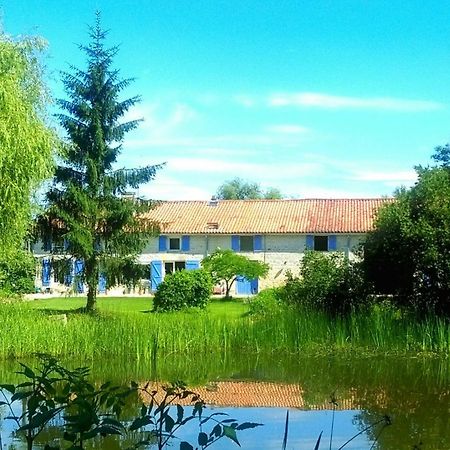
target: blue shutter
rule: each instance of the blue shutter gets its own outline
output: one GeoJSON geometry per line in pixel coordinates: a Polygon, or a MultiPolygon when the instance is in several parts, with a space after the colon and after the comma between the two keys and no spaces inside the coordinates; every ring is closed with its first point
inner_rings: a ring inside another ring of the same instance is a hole
{"type": "Polygon", "coordinates": [[[42,264],[42,287],[48,287],[50,286],[51,272],[51,264],[50,259],[45,258],[47,259],[43,259],[42,264]]]}
{"type": "Polygon", "coordinates": [[[259,289],[258,282],[258,278],[257,278],[250,280],[251,290],[251,294],[254,295],[258,293],[258,287],[259,289]]]}
{"type": "Polygon", "coordinates": [[[98,288],[98,292],[101,293],[105,293],[106,291],[106,277],[104,273],[100,273],[99,275],[98,288]]]}
{"type": "Polygon", "coordinates": [[[312,235],[307,235],[306,238],[306,250],[314,250],[314,236],[312,235]]]}
{"type": "Polygon", "coordinates": [[[80,293],[84,293],[83,272],[84,274],[84,264],[83,260],[76,260],[75,263],[75,271],[76,288],[76,292],[80,293]]]}
{"type": "Polygon", "coordinates": [[[332,235],[328,236],[328,250],[331,251],[336,251],[337,249],[337,236],[335,235],[332,235]]]}
{"type": "Polygon", "coordinates": [[[238,295],[247,295],[247,296],[252,294],[252,290],[251,281],[244,277],[239,275],[236,279],[236,291],[238,295]]]}
{"type": "Polygon", "coordinates": [[[167,236],[160,235],[159,238],[159,250],[160,252],[164,252],[167,251],[167,236]]]}
{"type": "Polygon", "coordinates": [[[67,286],[71,286],[73,281],[74,273],[74,264],[73,260],[70,260],[70,266],[69,271],[64,277],[64,284],[67,286]]]}
{"type": "Polygon", "coordinates": [[[64,251],[67,251],[69,247],[69,241],[65,238],[64,237],[63,243],[63,247],[64,251]]]}
{"type": "Polygon", "coordinates": [[[231,247],[233,251],[239,251],[240,249],[240,239],[238,235],[232,235],[231,238],[231,247]]]}
{"type": "Polygon", "coordinates": [[[255,235],[254,238],[254,250],[255,252],[264,250],[263,249],[262,246],[262,235],[255,235]]]}
{"type": "Polygon", "coordinates": [[[200,266],[200,264],[198,260],[187,260],[186,263],[186,270],[194,270],[199,268],[200,266]]]}
{"type": "Polygon", "coordinates": [[[162,261],[156,260],[158,261],[152,261],[150,265],[150,277],[151,289],[152,291],[156,291],[159,285],[162,281],[162,261]]]}
{"type": "Polygon", "coordinates": [[[190,236],[184,235],[186,236],[182,236],[181,241],[181,250],[184,252],[189,252],[190,248],[190,236]]]}

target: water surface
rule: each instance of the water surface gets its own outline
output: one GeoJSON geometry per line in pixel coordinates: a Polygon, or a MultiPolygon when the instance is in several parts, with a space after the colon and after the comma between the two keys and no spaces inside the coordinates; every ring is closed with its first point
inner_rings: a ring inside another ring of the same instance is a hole
{"type": "MultiPolygon", "coordinates": [[[[243,431],[239,436],[244,449],[281,449],[287,409],[290,414],[288,449],[312,449],[320,431],[324,432],[323,448],[329,449],[329,437],[334,407],[335,419],[332,448],[336,449],[352,436],[388,414],[393,424],[383,430],[374,448],[396,450],[419,448],[448,450],[450,446],[450,363],[448,359],[343,356],[304,358],[290,356],[241,354],[229,355],[212,353],[207,355],[167,355],[152,361],[67,361],[63,363],[71,367],[86,365],[91,367],[93,380],[100,382],[110,380],[117,384],[127,384],[130,380],[163,382],[183,379],[193,390],[208,393],[214,410],[226,412],[241,422],[248,421],[264,423],[264,427],[243,431]],[[329,402],[331,397],[336,399],[336,406],[329,402]]],[[[357,438],[347,448],[369,450],[381,427],[377,426],[357,438]]],[[[19,368],[16,361],[0,362],[1,382],[17,382],[18,378],[13,372],[19,368]]],[[[181,437],[195,443],[197,429],[186,429],[181,437]]],[[[3,443],[8,442],[9,427],[4,422],[1,427],[3,443]]],[[[211,448],[232,448],[234,444],[224,440],[211,448]]],[[[128,407],[130,416],[137,411],[139,400],[135,398],[135,404],[128,407]]],[[[101,448],[120,448],[120,444],[103,444],[101,448]]]]}

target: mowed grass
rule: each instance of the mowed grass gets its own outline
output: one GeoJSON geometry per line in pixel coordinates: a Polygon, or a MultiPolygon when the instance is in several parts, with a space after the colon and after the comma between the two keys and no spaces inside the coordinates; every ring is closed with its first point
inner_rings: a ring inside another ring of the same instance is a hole
{"type": "Polygon", "coordinates": [[[331,317],[316,311],[302,311],[285,308],[275,308],[262,316],[248,315],[248,305],[241,301],[213,301],[206,310],[193,309],[174,313],[152,313],[151,297],[117,298],[100,298],[98,302],[98,314],[90,315],[77,312],[85,303],[85,298],[62,298],[0,305],[0,358],[23,358],[38,353],[47,353],[60,357],[74,357],[83,359],[116,358],[153,361],[161,357],[170,357],[175,354],[196,359],[194,355],[212,355],[220,353],[232,357],[235,353],[310,355],[339,353],[415,355],[419,353],[450,355],[450,337],[449,322],[435,317],[419,320],[413,317],[401,317],[389,310],[378,309],[352,314],[348,317],[331,317]],[[60,320],[60,314],[66,314],[67,320],[60,320]]]}
{"type": "MultiPolygon", "coordinates": [[[[100,313],[116,313],[139,314],[151,312],[153,307],[152,297],[99,297],[97,300],[97,306],[100,313]]],[[[86,302],[86,297],[66,297],[62,298],[41,299],[30,302],[31,309],[50,311],[55,314],[71,313],[85,306],[86,302]]],[[[248,313],[248,305],[241,300],[237,299],[231,300],[213,299],[207,307],[205,312],[212,317],[226,317],[230,319],[241,317],[248,313]]],[[[183,314],[188,315],[202,313],[204,312],[194,309],[189,311],[189,309],[177,314],[183,314]]]]}

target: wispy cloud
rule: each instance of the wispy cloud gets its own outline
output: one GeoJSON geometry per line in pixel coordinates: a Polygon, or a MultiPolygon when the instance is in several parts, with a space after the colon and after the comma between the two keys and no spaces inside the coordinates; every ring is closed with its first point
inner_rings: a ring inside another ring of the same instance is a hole
{"type": "Polygon", "coordinates": [[[265,160],[261,160],[253,163],[249,162],[244,162],[238,159],[230,160],[215,158],[208,158],[176,157],[167,159],[167,169],[181,172],[186,171],[197,173],[214,173],[223,174],[224,178],[238,176],[270,180],[281,178],[292,178],[316,176],[323,172],[321,165],[316,163],[302,162],[294,162],[291,160],[284,162],[269,163],[265,160]]]}
{"type": "Polygon", "coordinates": [[[414,170],[386,171],[380,171],[372,170],[370,171],[358,171],[353,174],[350,179],[358,181],[375,182],[384,182],[390,185],[409,184],[414,183],[417,179],[417,175],[414,170]]]}
{"type": "Polygon", "coordinates": [[[256,105],[257,101],[257,99],[253,96],[245,94],[238,94],[234,96],[233,95],[233,100],[238,104],[244,107],[249,108],[250,108],[256,105]]]}
{"type": "Polygon", "coordinates": [[[329,94],[312,92],[290,92],[286,93],[279,93],[270,95],[266,103],[272,107],[285,107],[289,106],[298,107],[306,107],[330,109],[361,109],[384,110],[412,112],[428,111],[440,109],[445,106],[439,102],[420,100],[403,99],[392,97],[375,97],[369,98],[360,97],[338,96],[329,94]]]}
{"type": "Polygon", "coordinates": [[[190,123],[198,117],[197,111],[189,105],[182,103],[176,103],[167,107],[162,105],[158,102],[153,103],[141,104],[134,106],[124,117],[124,121],[140,119],[144,119],[138,128],[139,133],[150,133],[154,136],[165,136],[172,135],[181,127],[190,123]]]}
{"type": "Polygon", "coordinates": [[[210,198],[211,194],[208,190],[190,183],[181,181],[179,177],[159,176],[157,182],[149,183],[140,187],[137,195],[147,198],[161,200],[205,200],[210,198]]]}

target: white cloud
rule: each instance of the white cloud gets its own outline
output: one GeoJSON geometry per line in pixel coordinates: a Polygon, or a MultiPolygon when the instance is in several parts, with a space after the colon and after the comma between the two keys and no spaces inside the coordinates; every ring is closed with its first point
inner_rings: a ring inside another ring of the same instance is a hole
{"type": "Polygon", "coordinates": [[[414,183],[417,179],[417,175],[414,170],[394,171],[380,171],[372,170],[370,171],[362,171],[356,172],[349,178],[357,181],[376,182],[383,182],[390,185],[409,184],[414,183]]]}
{"type": "Polygon", "coordinates": [[[140,104],[135,106],[126,113],[124,121],[140,119],[144,119],[139,127],[134,133],[139,136],[141,135],[159,138],[166,136],[172,136],[181,127],[190,123],[198,117],[198,113],[189,105],[182,103],[176,103],[167,107],[162,106],[158,101],[154,103],[140,104]]]}
{"type": "Polygon", "coordinates": [[[316,163],[312,163],[294,162],[290,160],[286,162],[271,163],[270,161],[262,160],[253,163],[244,162],[238,158],[232,161],[221,159],[207,158],[177,157],[167,159],[167,170],[174,171],[196,173],[221,174],[220,178],[225,179],[232,178],[236,176],[257,181],[262,179],[270,181],[280,179],[280,181],[291,177],[296,178],[300,176],[305,177],[316,176],[322,173],[322,166],[316,163]]]}
{"type": "Polygon", "coordinates": [[[270,147],[283,145],[290,146],[299,144],[303,130],[297,129],[279,129],[277,130],[273,129],[270,134],[265,133],[257,134],[232,134],[226,135],[194,136],[158,135],[151,133],[142,133],[138,136],[132,137],[126,139],[126,146],[136,148],[161,147],[188,147],[196,149],[202,148],[219,148],[222,146],[237,146],[241,148],[245,146],[265,146],[270,147]]]}
{"type": "Polygon", "coordinates": [[[161,200],[208,200],[211,196],[211,192],[201,187],[186,183],[181,182],[179,178],[167,176],[158,176],[157,179],[147,184],[140,187],[137,194],[145,198],[161,200]]]}
{"type": "Polygon", "coordinates": [[[378,97],[369,98],[357,97],[339,96],[321,93],[309,92],[292,92],[290,93],[280,93],[269,96],[268,101],[268,105],[272,107],[283,107],[287,106],[308,107],[312,107],[330,109],[363,109],[386,110],[412,112],[427,111],[439,109],[445,107],[441,103],[430,101],[402,99],[391,97],[378,97]]]}

